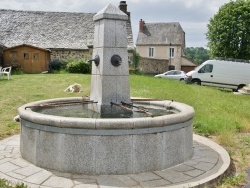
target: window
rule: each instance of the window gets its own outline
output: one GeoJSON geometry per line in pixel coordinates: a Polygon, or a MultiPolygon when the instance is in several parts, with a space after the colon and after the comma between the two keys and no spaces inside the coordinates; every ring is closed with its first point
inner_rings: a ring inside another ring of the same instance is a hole
{"type": "Polygon", "coordinates": [[[24,59],[29,59],[29,53],[24,53],[23,55],[24,59]]]}
{"type": "Polygon", "coordinates": [[[39,53],[34,53],[33,55],[33,59],[36,60],[40,59],[39,58],[39,53]]]}
{"type": "Polygon", "coordinates": [[[16,51],[10,51],[10,57],[13,58],[17,58],[18,56],[18,52],[16,51]]]}
{"type": "Polygon", "coordinates": [[[154,57],[154,48],[150,47],[149,48],[149,57],[154,57]]]}
{"type": "Polygon", "coordinates": [[[175,71],[174,75],[175,74],[176,75],[180,75],[181,73],[181,71],[175,71]]]}
{"type": "Polygon", "coordinates": [[[175,73],[175,71],[169,71],[164,75],[174,75],[175,73]]]}
{"type": "Polygon", "coordinates": [[[169,57],[172,58],[174,57],[174,48],[170,47],[169,50],[169,57]]]}
{"type": "Polygon", "coordinates": [[[197,72],[202,73],[211,73],[213,69],[213,65],[211,64],[207,64],[205,65],[197,72]]]}
{"type": "Polygon", "coordinates": [[[181,73],[181,71],[169,71],[164,75],[180,75],[181,73]]]}

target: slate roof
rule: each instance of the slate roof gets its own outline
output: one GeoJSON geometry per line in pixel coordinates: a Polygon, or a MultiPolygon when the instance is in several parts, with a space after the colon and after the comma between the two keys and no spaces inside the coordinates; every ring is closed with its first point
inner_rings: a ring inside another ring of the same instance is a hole
{"type": "MultiPolygon", "coordinates": [[[[94,31],[94,24],[93,17],[96,13],[81,13],[59,12],[26,11],[6,10],[0,9],[0,39],[4,46],[9,47],[17,46],[23,44],[31,45],[41,48],[54,49],[52,48],[69,49],[88,49],[89,45],[93,45],[94,31]]],[[[128,46],[133,46],[133,41],[132,32],[131,25],[129,21],[127,29],[131,29],[128,33],[131,33],[131,36],[128,34],[129,43],[128,46]]]]}
{"type": "Polygon", "coordinates": [[[142,32],[138,32],[138,36],[137,38],[136,45],[165,45],[170,43],[174,45],[181,45],[185,48],[185,33],[182,28],[180,24],[177,22],[171,22],[169,23],[144,23],[144,26],[142,32]]]}
{"type": "Polygon", "coordinates": [[[4,44],[0,42],[0,47],[5,47],[4,44]]]}

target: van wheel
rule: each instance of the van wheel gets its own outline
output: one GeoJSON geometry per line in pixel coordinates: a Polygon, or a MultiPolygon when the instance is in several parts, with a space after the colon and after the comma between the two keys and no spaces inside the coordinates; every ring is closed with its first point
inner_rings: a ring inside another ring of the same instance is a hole
{"type": "Polygon", "coordinates": [[[192,83],[196,85],[201,85],[201,81],[197,79],[194,79],[193,81],[192,79],[192,83]]]}

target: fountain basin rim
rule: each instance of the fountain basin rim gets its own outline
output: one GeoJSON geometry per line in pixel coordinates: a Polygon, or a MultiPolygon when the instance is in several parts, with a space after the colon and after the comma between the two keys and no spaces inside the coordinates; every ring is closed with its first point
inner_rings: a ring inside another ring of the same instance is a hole
{"type": "Polygon", "coordinates": [[[171,131],[181,129],[190,126],[191,123],[192,125],[192,119],[189,120],[185,122],[167,126],[161,127],[152,127],[136,129],[93,129],[75,128],[59,127],[43,125],[26,121],[27,120],[22,120],[23,126],[33,129],[47,132],[56,133],[66,134],[75,135],[87,135],[94,136],[92,135],[101,136],[116,136],[121,135],[119,136],[130,135],[138,135],[153,134],[171,131]]]}
{"type": "Polygon", "coordinates": [[[46,103],[50,103],[76,101],[82,101],[82,97],[69,97],[67,98],[60,98],[50,99],[32,102],[24,105],[18,108],[18,112],[21,119],[31,122],[38,123],[42,125],[58,127],[65,128],[92,129],[96,130],[97,129],[137,129],[153,127],[162,127],[178,123],[182,123],[193,119],[194,115],[194,110],[191,106],[181,103],[177,102],[173,102],[169,100],[155,101],[149,101],[145,99],[145,101],[140,100],[135,104],[155,105],[153,106],[169,107],[173,108],[178,111],[178,113],[165,115],[161,116],[152,117],[134,118],[115,118],[117,119],[109,118],[98,119],[92,118],[86,118],[68,117],[49,115],[35,112],[30,108],[26,108],[29,106],[34,106],[46,103]]]}

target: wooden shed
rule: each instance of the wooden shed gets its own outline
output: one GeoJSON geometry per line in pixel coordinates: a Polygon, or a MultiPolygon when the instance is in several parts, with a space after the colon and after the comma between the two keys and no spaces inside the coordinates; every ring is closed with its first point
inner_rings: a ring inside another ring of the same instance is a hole
{"type": "Polygon", "coordinates": [[[28,73],[40,73],[48,70],[49,66],[50,58],[50,51],[46,49],[40,48],[34,46],[23,44],[22,45],[16,46],[9,48],[3,50],[3,62],[5,67],[8,66],[12,66],[18,68],[20,68],[23,72],[28,73]]]}

